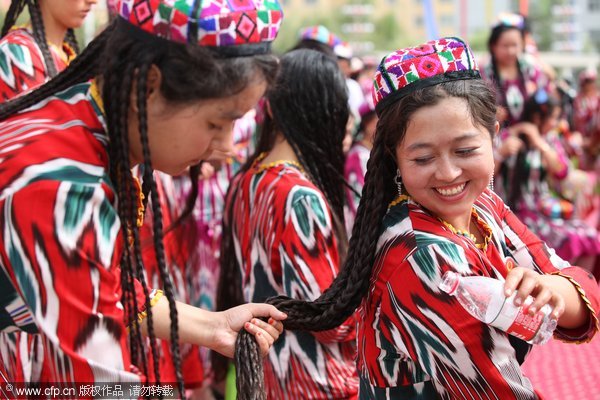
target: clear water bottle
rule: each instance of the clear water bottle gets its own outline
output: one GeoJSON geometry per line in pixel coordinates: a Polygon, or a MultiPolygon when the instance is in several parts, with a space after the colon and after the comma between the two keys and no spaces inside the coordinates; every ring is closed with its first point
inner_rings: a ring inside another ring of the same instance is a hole
{"type": "Polygon", "coordinates": [[[493,326],[519,338],[531,344],[544,344],[550,339],[557,325],[557,321],[549,316],[553,310],[548,304],[544,305],[535,315],[530,315],[527,310],[534,300],[531,296],[527,297],[522,306],[515,306],[514,301],[516,292],[507,298],[504,293],[504,282],[493,278],[477,276],[462,276],[457,273],[450,271],[445,273],[439,287],[443,291],[457,298],[460,304],[472,315],[479,320],[489,325],[493,326]]]}

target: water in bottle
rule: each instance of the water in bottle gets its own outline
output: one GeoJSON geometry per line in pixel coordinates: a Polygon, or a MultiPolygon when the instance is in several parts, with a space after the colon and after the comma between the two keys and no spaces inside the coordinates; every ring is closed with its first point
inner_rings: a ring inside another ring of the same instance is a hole
{"type": "Polygon", "coordinates": [[[507,298],[504,294],[504,283],[499,280],[487,277],[477,276],[462,276],[457,273],[450,271],[445,273],[439,286],[441,290],[456,297],[460,304],[472,315],[481,321],[522,339],[532,344],[543,344],[550,339],[557,324],[556,320],[550,317],[552,309],[547,303],[535,314],[531,316],[528,312],[528,308],[534,300],[531,296],[527,297],[522,306],[515,306],[514,301],[516,292],[507,298]]]}

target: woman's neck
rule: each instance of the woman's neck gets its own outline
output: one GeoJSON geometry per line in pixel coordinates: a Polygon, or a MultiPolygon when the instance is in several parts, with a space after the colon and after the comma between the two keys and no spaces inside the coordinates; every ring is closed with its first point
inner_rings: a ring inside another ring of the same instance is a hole
{"type": "Polygon", "coordinates": [[[44,30],[47,42],[55,46],[60,49],[62,49],[62,45],[66,34],[68,29],[67,27],[60,23],[47,12],[44,12],[44,10],[40,10],[42,15],[42,19],[44,27],[44,30]]]}
{"type": "Polygon", "coordinates": [[[267,156],[262,160],[261,164],[267,164],[278,161],[283,160],[287,160],[296,162],[300,162],[299,161],[293,149],[286,139],[280,134],[278,134],[275,140],[275,143],[272,149],[269,151],[267,156]]]}
{"type": "Polygon", "coordinates": [[[371,140],[364,138],[361,141],[360,139],[360,144],[362,145],[369,150],[372,150],[373,144],[373,143],[371,140]]]}
{"type": "Polygon", "coordinates": [[[500,65],[500,64],[497,66],[499,75],[504,79],[514,79],[518,77],[519,73],[518,64],[515,62],[510,64],[500,65]]]}

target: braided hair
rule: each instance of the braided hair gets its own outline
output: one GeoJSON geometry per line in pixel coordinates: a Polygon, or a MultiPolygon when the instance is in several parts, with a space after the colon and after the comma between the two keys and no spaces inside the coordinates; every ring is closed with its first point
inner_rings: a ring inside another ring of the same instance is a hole
{"type": "MultiPolygon", "coordinates": [[[[342,144],[349,113],[345,80],[335,61],[323,53],[308,49],[300,49],[288,52],[281,58],[279,72],[273,86],[267,93],[266,98],[271,112],[266,114],[255,153],[240,169],[233,181],[251,167],[259,155],[272,149],[277,135],[281,134],[290,145],[309,178],[324,195],[332,213],[333,229],[337,242],[340,260],[344,260],[347,249],[347,234],[345,230],[343,213],[345,180],[343,175],[344,159],[342,144]]],[[[223,310],[244,303],[242,295],[238,261],[234,250],[233,232],[231,224],[233,213],[233,204],[237,196],[239,185],[229,185],[224,216],[223,233],[221,244],[221,268],[217,296],[217,308],[223,310]]],[[[213,359],[217,378],[221,378],[225,367],[217,354],[213,359]]]]}
{"type": "MultiPolygon", "coordinates": [[[[4,24],[1,32],[0,37],[6,36],[10,30],[15,24],[26,5],[30,15],[34,39],[42,54],[46,70],[47,76],[51,78],[57,75],[58,71],[55,64],[53,57],[47,42],[43,20],[38,0],[12,0],[6,15],[4,24]]],[[[73,29],[69,28],[66,33],[64,41],[74,50],[76,54],[79,54],[79,47],[77,43],[73,29]]]]}
{"type": "MultiPolygon", "coordinates": [[[[373,265],[375,261],[378,240],[382,229],[381,223],[387,211],[388,205],[398,193],[394,180],[396,173],[395,149],[403,139],[410,121],[415,112],[424,106],[432,106],[449,97],[457,97],[465,100],[475,124],[485,127],[492,137],[495,127],[495,115],[496,109],[494,92],[487,83],[481,80],[462,80],[448,82],[417,90],[381,110],[378,121],[374,144],[368,163],[362,200],[359,205],[348,249],[348,255],[340,273],[325,292],[313,302],[302,301],[280,296],[266,300],[288,315],[284,323],[286,329],[309,331],[317,331],[328,330],[340,325],[354,312],[368,291],[373,265]]],[[[237,339],[235,356],[238,387],[238,400],[264,400],[264,394],[260,392],[263,377],[257,374],[261,367],[248,361],[256,359],[258,354],[257,344],[248,333],[241,332],[237,339]]]]}
{"type": "Polygon", "coordinates": [[[138,306],[134,290],[135,278],[141,282],[145,296],[148,333],[154,363],[153,368],[156,381],[160,380],[158,365],[159,356],[156,345],[148,288],[144,278],[139,229],[136,224],[137,214],[137,190],[131,172],[128,127],[131,93],[136,88],[138,122],[143,154],[143,181],[142,190],[151,200],[153,223],[153,236],[156,260],[165,295],[169,302],[171,326],[171,351],[181,396],[184,392],[173,284],[165,264],[161,210],[153,174],[152,158],[149,147],[146,97],[148,73],[152,66],[156,66],[162,75],[160,90],[162,96],[171,104],[186,104],[203,99],[225,98],[239,93],[254,79],[261,75],[268,82],[275,73],[277,66],[276,59],[270,55],[230,58],[221,56],[218,49],[176,43],[155,37],[132,26],[121,18],[117,18],[97,37],[85,49],[66,69],[44,85],[27,94],[0,105],[0,121],[53,95],[74,85],[95,78],[102,83],[102,97],[105,109],[109,143],[109,170],[118,200],[118,210],[123,237],[133,237],[133,247],[126,246],[121,259],[121,273],[122,299],[129,328],[129,345],[133,364],[141,365],[147,377],[146,347],[137,318],[138,306]]]}

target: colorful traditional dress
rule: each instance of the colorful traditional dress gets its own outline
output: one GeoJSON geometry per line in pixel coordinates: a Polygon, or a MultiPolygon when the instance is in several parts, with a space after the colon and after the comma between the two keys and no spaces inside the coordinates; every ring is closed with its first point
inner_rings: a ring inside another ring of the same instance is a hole
{"type": "MultiPolygon", "coordinates": [[[[236,255],[241,271],[244,299],[249,302],[261,302],[269,297],[281,294],[297,299],[314,300],[330,285],[339,270],[339,261],[330,210],[321,191],[307,179],[298,167],[289,163],[283,162],[263,167],[255,165],[237,179],[234,184],[240,189],[229,201],[234,201],[232,221],[227,221],[232,227],[236,255]]],[[[275,400],[288,399],[347,399],[356,398],[358,387],[355,362],[355,328],[356,320],[354,315],[336,329],[320,332],[285,331],[274,344],[265,362],[265,382],[268,398],[275,400]]]]}
{"type": "MultiPolygon", "coordinates": [[[[120,262],[124,244],[113,185],[109,178],[106,127],[98,102],[92,96],[89,83],[76,85],[0,123],[0,366],[7,381],[78,382],[124,382],[141,380],[136,368],[131,364],[121,295],[120,262]]],[[[145,305],[141,288],[137,296],[139,305],[145,305]]],[[[153,304],[162,293],[153,291],[151,295],[153,304]]]]}
{"type": "Polygon", "coordinates": [[[550,190],[549,179],[562,180],[568,176],[569,166],[568,158],[557,132],[549,132],[546,137],[546,141],[558,154],[562,166],[554,176],[550,177],[542,162],[542,156],[539,150],[533,148],[526,152],[524,176],[515,176],[517,155],[513,155],[502,162],[496,181],[495,190],[505,200],[510,198],[513,186],[520,185],[521,197],[517,204],[512,206],[514,212],[530,229],[556,251],[560,257],[572,261],[581,256],[591,256],[600,254],[600,236],[595,228],[572,216],[568,215],[562,210],[571,204],[562,203],[550,190]]]}
{"type": "Polygon", "coordinates": [[[527,229],[493,192],[486,190],[475,203],[473,219],[482,232],[487,232],[487,246],[477,246],[471,239],[454,233],[420,206],[405,196],[392,203],[384,219],[369,290],[359,309],[358,364],[361,381],[360,399],[538,399],[530,382],[522,373],[517,358],[525,356],[530,346],[512,346],[507,334],[472,317],[457,301],[437,288],[445,271],[455,271],[465,275],[481,275],[503,280],[508,273],[506,262],[510,257],[518,266],[531,268],[541,273],[557,273],[568,278],[577,287],[589,311],[589,323],[579,329],[568,330],[560,328],[555,331],[555,337],[571,342],[589,341],[598,329],[597,311],[600,307],[600,295],[595,278],[584,271],[565,262],[527,229]]]}
{"type": "MultiPolygon", "coordinates": [[[[540,68],[535,64],[530,56],[519,57],[520,76],[514,79],[500,79],[499,85],[494,82],[495,86],[499,86],[501,91],[498,95],[497,104],[504,106],[507,110],[508,114],[507,127],[520,121],[521,116],[525,102],[535,91],[542,88],[548,90],[548,80],[540,68]]],[[[494,75],[492,63],[488,63],[481,71],[483,77],[491,81],[499,78],[494,75]]]]}
{"type": "MultiPolygon", "coordinates": [[[[8,100],[22,93],[27,92],[44,83],[49,79],[43,55],[30,30],[25,27],[12,30],[0,40],[0,103],[8,100]]],[[[50,51],[54,60],[57,71],[62,71],[76,55],[74,51],[68,44],[64,43],[63,50],[68,58],[64,59],[54,46],[49,45],[50,51]]]]}
{"type": "Polygon", "coordinates": [[[583,137],[591,142],[590,147],[584,150],[581,154],[579,162],[580,167],[586,170],[593,171],[599,155],[600,155],[600,93],[595,93],[590,96],[579,95],[575,98],[573,106],[575,129],[581,133],[583,137]]]}
{"type": "MultiPolygon", "coordinates": [[[[358,141],[350,149],[346,157],[344,174],[346,181],[356,192],[361,193],[364,185],[364,179],[367,169],[367,165],[370,155],[370,150],[358,141]]],[[[346,188],[346,196],[347,204],[345,210],[345,219],[348,235],[351,234],[353,225],[360,200],[360,196],[348,188],[346,188]]]]}

